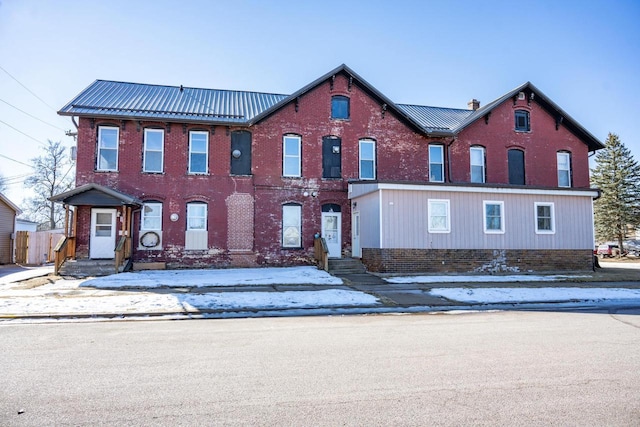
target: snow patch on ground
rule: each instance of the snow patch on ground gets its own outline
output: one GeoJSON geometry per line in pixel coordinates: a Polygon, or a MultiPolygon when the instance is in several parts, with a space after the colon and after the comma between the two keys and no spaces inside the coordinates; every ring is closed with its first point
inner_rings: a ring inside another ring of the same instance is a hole
{"type": "Polygon", "coordinates": [[[384,280],[390,283],[402,284],[435,283],[484,283],[523,282],[545,282],[562,281],[572,279],[588,278],[592,276],[566,275],[502,275],[498,276],[488,275],[480,275],[468,276],[464,275],[456,276],[431,275],[429,276],[412,276],[392,277],[384,278],[384,280]]]}
{"type": "Polygon", "coordinates": [[[563,301],[572,301],[576,300],[583,301],[624,300],[640,300],[640,289],[602,288],[432,288],[430,294],[456,301],[468,303],[517,303],[563,301]]]}

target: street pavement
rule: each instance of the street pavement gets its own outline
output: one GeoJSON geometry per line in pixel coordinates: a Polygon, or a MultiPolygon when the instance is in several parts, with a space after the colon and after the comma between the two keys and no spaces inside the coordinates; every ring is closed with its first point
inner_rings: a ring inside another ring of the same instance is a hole
{"type": "MultiPolygon", "coordinates": [[[[103,290],[78,287],[66,290],[48,292],[57,300],[65,298],[84,299],[88,300],[107,297],[116,298],[134,293],[142,297],[146,295],[157,297],[162,294],[176,296],[227,294],[233,293],[237,295],[261,292],[267,294],[282,294],[293,291],[320,292],[330,290],[355,291],[374,296],[377,300],[375,304],[316,305],[301,308],[281,306],[238,309],[234,307],[220,308],[190,308],[184,304],[172,309],[162,308],[151,310],[133,307],[112,312],[62,312],[58,310],[47,312],[0,313],[0,320],[82,319],[162,318],[181,319],[235,317],[252,317],[394,313],[409,313],[439,311],[509,309],[543,310],[552,308],[556,310],[607,310],[611,312],[622,310],[633,312],[640,309],[640,300],[631,302],[609,301],[531,301],[523,303],[494,302],[490,303],[473,303],[448,299],[431,293],[432,288],[461,288],[468,289],[493,287],[506,288],[512,287],[529,288],[557,286],[584,288],[611,288],[640,289],[640,271],[636,270],[640,263],[627,264],[628,275],[619,274],[609,277],[617,281],[602,281],[603,275],[594,278],[591,282],[588,277],[572,282],[528,282],[498,283],[473,281],[474,276],[469,276],[469,282],[460,282],[461,275],[455,277],[459,281],[432,283],[389,283],[377,275],[363,274],[342,276],[343,285],[285,284],[187,288],[172,287],[153,289],[141,289],[132,282],[131,287],[103,290]]],[[[14,293],[2,291],[7,289],[23,291],[21,295],[29,295],[30,289],[39,290],[43,283],[49,283],[55,280],[50,266],[27,268],[19,266],[0,266],[0,298],[10,298],[14,293]]],[[[607,263],[606,267],[618,274],[619,264],[607,263]]]]}

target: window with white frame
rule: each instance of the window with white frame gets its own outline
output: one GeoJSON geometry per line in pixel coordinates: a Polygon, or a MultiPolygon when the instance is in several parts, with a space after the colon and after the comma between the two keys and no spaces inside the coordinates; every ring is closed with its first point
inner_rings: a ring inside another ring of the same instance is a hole
{"type": "Polygon", "coordinates": [[[302,234],[301,229],[301,206],[294,204],[287,204],[282,206],[282,246],[286,248],[298,248],[302,247],[302,243],[301,238],[302,234]]]}
{"type": "Polygon", "coordinates": [[[566,152],[557,152],[557,162],[558,184],[559,187],[571,187],[571,158],[570,153],[566,152]]]}
{"type": "Polygon", "coordinates": [[[283,138],[283,176],[288,177],[301,177],[301,137],[296,135],[285,135],[283,138]]]}
{"type": "Polygon", "coordinates": [[[157,231],[162,229],[162,203],[156,202],[145,202],[142,209],[141,220],[141,230],[152,230],[157,231]]]}
{"type": "Polygon", "coordinates": [[[534,206],[535,211],[536,231],[537,234],[551,234],[555,233],[554,203],[535,203],[534,206]]]}
{"type": "Polygon", "coordinates": [[[504,233],[505,230],[504,225],[504,202],[500,201],[483,201],[484,231],[486,233],[504,233]]]}
{"type": "Polygon", "coordinates": [[[117,171],[118,159],[119,127],[98,126],[98,133],[97,156],[96,170],[101,171],[117,171]]]}
{"type": "Polygon", "coordinates": [[[485,151],[484,147],[476,146],[470,147],[470,163],[471,183],[484,183],[486,179],[485,166],[485,151]]]}
{"type": "Polygon", "coordinates": [[[144,129],[144,151],[143,170],[144,172],[159,173],[163,173],[163,160],[164,138],[164,130],[160,129],[144,129]]]}
{"type": "Polygon", "coordinates": [[[208,132],[204,131],[189,131],[189,174],[205,174],[209,171],[207,169],[208,149],[208,132]]]}
{"type": "Polygon", "coordinates": [[[207,231],[207,206],[205,203],[197,202],[187,203],[187,230],[196,231],[207,231]]]}
{"type": "Polygon", "coordinates": [[[375,160],[375,141],[371,140],[359,140],[359,178],[363,180],[371,180],[375,179],[376,175],[375,160]]]}
{"type": "Polygon", "coordinates": [[[450,200],[444,200],[428,199],[428,231],[431,233],[450,233],[450,200]]]}
{"type": "Polygon", "coordinates": [[[444,182],[444,147],[441,145],[429,145],[429,181],[434,182],[444,182]]]}

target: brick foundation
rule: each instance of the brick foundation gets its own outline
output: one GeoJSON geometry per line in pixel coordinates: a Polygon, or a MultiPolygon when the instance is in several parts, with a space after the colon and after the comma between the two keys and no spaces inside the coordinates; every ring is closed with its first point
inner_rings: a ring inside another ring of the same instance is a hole
{"type": "Polygon", "coordinates": [[[369,271],[383,273],[505,273],[576,271],[591,271],[593,267],[593,253],[589,250],[498,250],[476,249],[463,250],[431,249],[380,249],[362,248],[362,260],[369,271]]]}

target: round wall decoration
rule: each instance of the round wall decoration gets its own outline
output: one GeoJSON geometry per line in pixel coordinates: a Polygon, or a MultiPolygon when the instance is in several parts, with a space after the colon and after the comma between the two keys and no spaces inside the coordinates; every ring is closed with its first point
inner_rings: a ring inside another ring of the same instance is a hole
{"type": "Polygon", "coordinates": [[[140,239],[141,245],[148,248],[157,246],[159,244],[160,240],[160,236],[156,232],[152,231],[147,231],[142,235],[140,239]]]}

